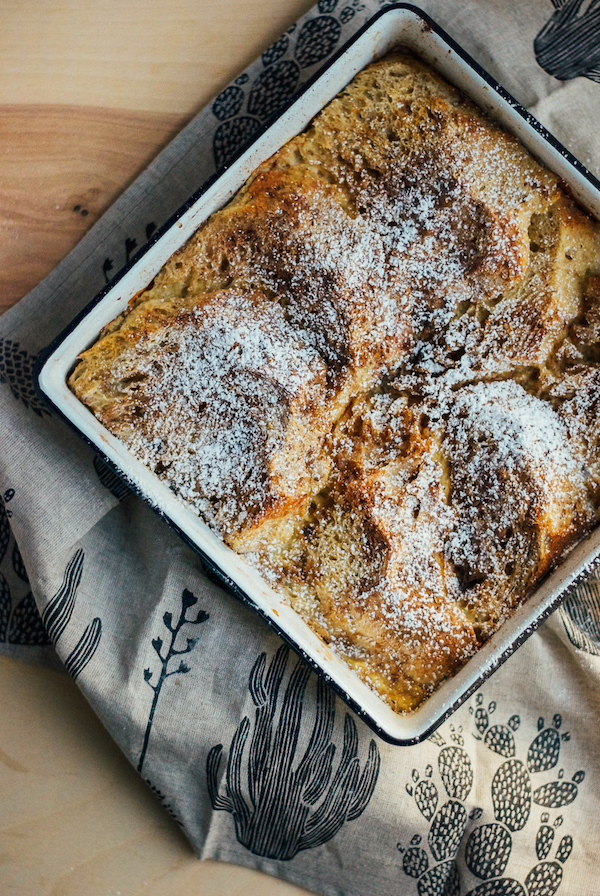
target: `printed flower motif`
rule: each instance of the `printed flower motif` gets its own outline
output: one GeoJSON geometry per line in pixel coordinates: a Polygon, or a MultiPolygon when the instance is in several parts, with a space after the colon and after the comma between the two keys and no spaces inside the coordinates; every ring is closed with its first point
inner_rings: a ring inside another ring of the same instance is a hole
{"type": "Polygon", "coordinates": [[[190,671],[190,667],[181,658],[177,667],[169,669],[169,665],[172,659],[186,655],[192,652],[198,642],[198,638],[187,638],[185,646],[181,647],[176,647],[177,638],[184,625],[197,625],[208,620],[209,614],[202,610],[198,611],[195,617],[188,617],[188,610],[196,605],[198,600],[190,590],[186,588],[182,591],[181,602],[181,608],[178,620],[174,625],[172,612],[165,612],[163,616],[163,623],[170,635],[170,642],[163,652],[164,644],[162,637],[157,637],[152,640],[152,646],[161,663],[161,667],[155,685],[152,681],[153,675],[151,668],[144,669],[144,680],[154,693],[137,768],[140,774],[144,764],[155,714],[162,688],[166,680],[174,675],[185,674],[190,671]]]}

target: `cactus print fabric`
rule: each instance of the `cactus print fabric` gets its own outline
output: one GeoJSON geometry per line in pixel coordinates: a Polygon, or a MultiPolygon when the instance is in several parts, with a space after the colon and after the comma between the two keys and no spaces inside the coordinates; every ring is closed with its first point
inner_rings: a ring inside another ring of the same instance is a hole
{"type": "Polygon", "coordinates": [[[345,713],[343,747],[334,773],[332,768],[337,746],[332,739],[335,719],[335,701],[332,693],[322,680],[318,681],[313,727],[308,746],[296,765],[296,753],[304,711],[304,695],[310,672],[305,663],[297,660],[281,701],[279,718],[276,722],[279,693],[289,651],[282,645],[266,669],[266,654],[262,652],[252,668],[248,686],[255,708],[253,731],[246,759],[248,775],[248,803],[237,769],[242,765],[251,722],[247,715],[243,718],[232,739],[225,777],[225,795],[219,794],[219,771],[223,749],[221,743],[212,748],[207,756],[207,781],[213,809],[229,811],[234,817],[238,841],[255,854],[273,859],[290,860],[300,851],[320,846],[333,838],[345,822],[357,819],[367,807],[376,784],[380,765],[380,755],[375,739],[370,740],[367,758],[362,769],[357,754],[359,741],[356,724],[350,714],[345,713]]]}
{"type": "MultiPolygon", "coordinates": [[[[216,168],[224,165],[382,4],[377,0],[322,0],[269,47],[188,125],[48,278],[0,321],[0,652],[62,667],[73,677],[109,731],[201,858],[214,858],[253,867],[330,896],[599,896],[597,808],[600,804],[600,582],[595,574],[455,713],[424,744],[403,748],[381,742],[251,611],[232,596],[222,575],[205,565],[129,487],[119,473],[92,452],[43,405],[33,389],[32,374],[38,353],[131,259],[216,168]]],[[[600,177],[599,2],[591,0],[425,0],[422,7],[600,177]]]]}
{"type": "Polygon", "coordinates": [[[0,497],[0,642],[4,645],[42,647],[50,644],[50,639],[41,619],[29,585],[29,578],[18,546],[12,535],[10,524],[11,511],[10,504],[15,494],[13,489],[8,489],[0,497]]]}
{"type": "Polygon", "coordinates": [[[556,78],[563,81],[582,76],[600,82],[600,8],[597,2],[592,1],[587,3],[582,0],[552,0],[555,10],[550,19],[537,36],[534,43],[536,58],[540,66],[556,78]]]}
{"type": "Polygon", "coordinates": [[[479,693],[469,708],[472,718],[470,735],[495,755],[494,772],[483,800],[491,809],[473,805],[474,770],[469,751],[469,734],[451,726],[448,743],[440,732],[431,739],[440,747],[436,764],[427,766],[423,775],[415,768],[405,789],[430,827],[425,841],[421,834],[413,835],[408,846],[398,843],[404,874],[416,880],[418,894],[466,894],[470,896],[489,894],[512,894],[516,896],[552,896],[561,885],[565,865],[574,847],[573,835],[562,828],[568,815],[563,810],[578,798],[585,771],[579,768],[568,781],[564,777],[564,768],[559,768],[562,748],[570,739],[569,732],[561,732],[562,716],[557,713],[547,725],[541,716],[525,754],[519,758],[515,735],[521,725],[521,717],[515,713],[505,722],[493,723],[493,716],[498,708],[494,700],[485,705],[484,693],[479,693]],[[525,840],[524,830],[532,833],[531,866],[522,883],[510,875],[512,849],[525,840]]]}

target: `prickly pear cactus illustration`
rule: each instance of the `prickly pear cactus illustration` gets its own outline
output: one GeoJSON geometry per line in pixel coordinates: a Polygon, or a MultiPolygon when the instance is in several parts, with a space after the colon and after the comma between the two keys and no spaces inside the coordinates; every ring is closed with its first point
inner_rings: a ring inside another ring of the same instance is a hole
{"type": "Polygon", "coordinates": [[[579,770],[566,781],[563,770],[553,773],[559,763],[562,745],[570,740],[568,732],[562,731],[562,717],[556,713],[549,725],[541,717],[523,760],[519,758],[515,735],[521,724],[519,715],[512,715],[505,723],[492,723],[491,715],[497,710],[494,701],[485,706],[481,693],[470,708],[474,728],[472,736],[501,761],[490,780],[489,790],[493,819],[484,819],[484,809],[468,806],[473,784],[473,769],[461,729],[450,728],[452,744],[448,744],[439,731],[430,739],[439,747],[437,775],[430,764],[422,775],[416,768],[405,788],[429,827],[427,842],[417,833],[407,846],[399,842],[404,874],[415,879],[419,896],[532,896],[554,896],[562,881],[564,865],[571,853],[573,841],[569,834],[557,838],[557,831],[564,821],[562,814],[552,818],[550,811],[542,811],[534,843],[525,846],[532,849],[532,868],[522,882],[506,874],[517,836],[522,850],[524,830],[535,807],[556,811],[570,805],[576,798],[586,774],[579,770]],[[463,886],[467,881],[467,871],[477,883],[474,887],[463,886]],[[550,773],[554,779],[539,781],[536,777],[550,773]]]}
{"type": "Polygon", "coordinates": [[[464,802],[468,799],[474,780],[471,758],[463,748],[464,741],[461,732],[452,731],[455,743],[446,745],[444,740],[437,736],[437,741],[443,744],[438,756],[437,767],[438,777],[442,787],[433,780],[434,768],[429,764],[422,775],[416,768],[412,773],[412,780],[406,786],[407,794],[414,798],[417,807],[430,826],[427,841],[428,851],[423,847],[421,835],[415,835],[407,849],[399,842],[398,849],[402,854],[402,867],[405,874],[416,879],[418,896],[459,896],[460,884],[455,858],[463,837],[468,819],[468,814],[464,802]]]}
{"type": "Polygon", "coordinates": [[[560,80],[568,80],[580,76],[600,82],[600,6],[596,0],[551,0],[555,10],[548,22],[540,31],[534,41],[534,50],[537,62],[549,74],[560,80]]]}
{"type": "Polygon", "coordinates": [[[263,70],[244,74],[220,93],[211,106],[211,111],[219,123],[213,137],[213,152],[216,168],[226,165],[247,144],[264,122],[281,109],[290,101],[303,82],[332,54],[339,44],[343,29],[359,13],[365,9],[365,4],[359,0],[353,0],[343,5],[337,0],[320,0],[317,14],[292,27],[261,55],[263,70]]]}
{"type": "Polygon", "coordinates": [[[535,851],[538,862],[531,870],[522,884],[512,878],[502,877],[508,863],[513,843],[513,835],[524,828],[535,805],[556,808],[569,805],[577,797],[578,785],[585,779],[582,771],[576,772],[571,781],[563,781],[561,770],[557,780],[547,782],[534,789],[532,776],[552,770],[558,764],[562,742],[570,740],[567,732],[560,733],[563,718],[557,713],[549,726],[541,717],[538,721],[538,732],[530,742],[525,762],[517,758],[514,734],[520,726],[520,718],[516,715],[511,716],[507,724],[490,725],[490,716],[496,709],[494,702],[484,709],[482,696],[478,695],[473,713],[475,724],[475,737],[482,740],[488,749],[507,759],[496,770],[491,783],[491,793],[495,822],[475,829],[470,835],[465,848],[465,862],[473,875],[489,882],[487,891],[481,886],[471,892],[479,894],[486,892],[513,892],[531,896],[553,896],[562,881],[564,863],[569,857],[572,847],[572,839],[569,834],[562,838],[556,850],[554,861],[547,861],[554,841],[556,828],[562,824],[562,815],[555,818],[553,827],[548,824],[550,815],[542,812],[540,825],[535,838],[535,851]]]}
{"type": "Polygon", "coordinates": [[[262,119],[266,119],[280,108],[283,104],[293,93],[298,83],[300,75],[300,70],[297,64],[291,60],[281,60],[272,64],[261,73],[254,83],[248,97],[248,113],[262,119]]]}
{"type": "Polygon", "coordinates": [[[338,43],[341,33],[341,26],[337,19],[330,15],[322,15],[305,22],[301,29],[296,43],[295,56],[299,63],[303,68],[311,66],[328,57],[338,43]]]}
{"type": "Polygon", "coordinates": [[[268,48],[262,55],[262,61],[264,66],[267,67],[278,61],[285,56],[289,48],[290,40],[288,34],[285,34],[268,48]]]}
{"type": "Polygon", "coordinates": [[[299,851],[320,846],[333,838],[345,823],[355,821],[366,808],[374,791],[380,767],[380,755],[375,741],[371,739],[364,764],[359,757],[359,737],[353,718],[345,714],[342,750],[334,740],[335,696],[320,678],[317,683],[316,708],[310,738],[303,754],[297,755],[304,714],[303,698],[311,674],[308,666],[299,659],[289,676],[283,697],[279,700],[288,658],[289,649],[282,645],[267,667],[266,653],[259,656],[250,673],[249,690],[255,709],[253,727],[249,716],[243,719],[233,737],[226,766],[224,788],[219,787],[219,772],[224,748],[220,743],[211,749],[207,758],[207,783],[213,807],[233,814],[237,840],[254,854],[280,860],[291,860],[299,851]]]}

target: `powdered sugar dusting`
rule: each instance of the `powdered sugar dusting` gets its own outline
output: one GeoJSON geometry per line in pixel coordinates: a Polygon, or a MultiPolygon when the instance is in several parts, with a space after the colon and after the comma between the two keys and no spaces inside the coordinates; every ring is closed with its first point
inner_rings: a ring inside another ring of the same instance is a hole
{"type": "Polygon", "coordinates": [[[289,418],[306,418],[313,425],[312,446],[317,452],[322,436],[313,409],[324,397],[325,366],[316,351],[304,345],[290,329],[278,304],[236,292],[218,296],[138,342],[134,356],[126,357],[112,367],[114,376],[125,381],[135,372],[128,400],[127,416],[122,425],[129,449],[222,532],[244,527],[248,519],[259,513],[266,503],[296,496],[310,473],[288,438],[289,418]],[[281,454],[286,456],[290,468],[277,462],[281,454]]]}

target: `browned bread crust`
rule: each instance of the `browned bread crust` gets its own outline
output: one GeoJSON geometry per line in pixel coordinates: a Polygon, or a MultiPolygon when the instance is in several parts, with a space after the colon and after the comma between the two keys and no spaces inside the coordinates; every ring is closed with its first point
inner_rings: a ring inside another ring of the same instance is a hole
{"type": "Polygon", "coordinates": [[[411,710],[465,662],[596,520],[600,503],[600,227],[564,193],[557,179],[467,99],[408,53],[397,52],[364,70],[301,133],[258,169],[225,209],[213,214],[78,362],[68,384],[110,430],[288,598],[305,619],[398,711],[411,710]]]}

